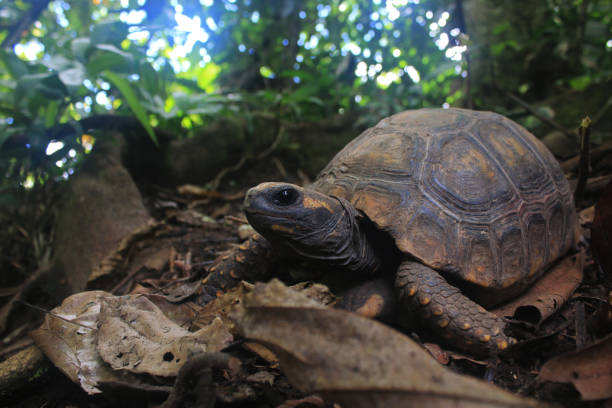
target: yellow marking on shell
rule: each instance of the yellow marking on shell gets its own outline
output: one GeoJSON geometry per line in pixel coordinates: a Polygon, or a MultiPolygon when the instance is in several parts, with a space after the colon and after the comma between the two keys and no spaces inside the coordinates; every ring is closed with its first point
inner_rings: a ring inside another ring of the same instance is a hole
{"type": "Polygon", "coordinates": [[[364,304],[354,311],[361,316],[372,318],[378,316],[381,312],[383,308],[384,304],[384,298],[378,294],[374,294],[368,298],[364,304]]]}
{"type": "Polygon", "coordinates": [[[235,261],[239,263],[244,263],[245,259],[245,255],[240,253],[239,253],[234,256],[235,261]]]}
{"type": "Polygon", "coordinates": [[[426,296],[422,296],[420,297],[419,298],[419,303],[424,306],[425,305],[429,304],[431,300],[431,298],[426,296]]]}
{"type": "Polygon", "coordinates": [[[410,296],[414,296],[417,292],[417,287],[415,286],[411,286],[408,290],[407,295],[410,296]]]}
{"type": "Polygon", "coordinates": [[[502,341],[497,342],[497,347],[499,350],[503,350],[507,348],[508,346],[508,342],[504,340],[500,340],[502,341]]]}
{"type": "Polygon", "coordinates": [[[206,277],[201,280],[201,285],[205,285],[209,279],[210,275],[207,275],[206,277]]]}
{"type": "Polygon", "coordinates": [[[437,323],[440,328],[444,328],[448,326],[449,322],[449,320],[447,319],[442,319],[437,322],[437,323]]]}
{"type": "Polygon", "coordinates": [[[249,249],[250,247],[250,241],[246,240],[248,241],[246,241],[242,244],[239,247],[239,249],[244,251],[245,250],[249,249]]]}
{"type": "Polygon", "coordinates": [[[305,195],[303,199],[303,204],[304,208],[312,209],[317,208],[323,208],[327,209],[331,214],[333,211],[329,204],[330,203],[328,203],[324,201],[315,199],[311,197],[305,195]]]}
{"type": "Polygon", "coordinates": [[[489,334],[487,334],[482,336],[478,339],[482,342],[486,342],[490,341],[491,337],[491,335],[489,334]]]}
{"type": "Polygon", "coordinates": [[[279,231],[288,233],[292,234],[294,233],[294,229],[293,228],[275,224],[270,227],[270,228],[275,231],[279,231]]]}
{"type": "Polygon", "coordinates": [[[444,312],[444,310],[442,306],[438,305],[434,305],[431,309],[434,316],[441,316],[444,312]]]}
{"type": "Polygon", "coordinates": [[[471,327],[470,323],[466,322],[465,322],[459,327],[463,330],[467,330],[471,328],[471,327]]]}
{"type": "Polygon", "coordinates": [[[212,272],[213,272],[217,269],[218,265],[213,265],[213,266],[209,268],[209,273],[212,272]]]}

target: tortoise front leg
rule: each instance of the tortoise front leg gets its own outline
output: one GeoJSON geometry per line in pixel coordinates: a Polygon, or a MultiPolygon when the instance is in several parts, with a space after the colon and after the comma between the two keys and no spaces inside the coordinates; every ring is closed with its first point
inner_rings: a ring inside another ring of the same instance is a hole
{"type": "Polygon", "coordinates": [[[504,349],[516,340],[505,335],[503,331],[505,323],[501,318],[487,311],[482,307],[462,294],[459,289],[449,284],[437,271],[417,262],[405,261],[400,265],[396,278],[395,285],[398,292],[398,298],[402,309],[417,315],[431,329],[457,347],[474,354],[488,354],[504,349]]]}
{"type": "Polygon", "coordinates": [[[264,280],[268,279],[273,271],[277,258],[273,252],[270,243],[259,234],[255,233],[246,241],[232,251],[218,257],[212,265],[208,268],[208,275],[202,280],[202,284],[198,298],[197,303],[202,304],[206,304],[227,290],[235,286],[242,280],[252,282],[264,280]]]}

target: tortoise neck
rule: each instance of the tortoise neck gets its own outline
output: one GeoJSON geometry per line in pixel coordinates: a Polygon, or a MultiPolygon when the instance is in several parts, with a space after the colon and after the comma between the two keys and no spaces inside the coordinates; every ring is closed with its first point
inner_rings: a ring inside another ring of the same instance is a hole
{"type": "Polygon", "coordinates": [[[338,261],[339,266],[344,267],[350,271],[366,275],[372,275],[380,268],[381,261],[368,237],[365,226],[359,221],[364,217],[347,201],[341,198],[335,197],[338,200],[344,209],[343,216],[339,221],[335,232],[344,237],[343,245],[337,249],[338,261]]]}

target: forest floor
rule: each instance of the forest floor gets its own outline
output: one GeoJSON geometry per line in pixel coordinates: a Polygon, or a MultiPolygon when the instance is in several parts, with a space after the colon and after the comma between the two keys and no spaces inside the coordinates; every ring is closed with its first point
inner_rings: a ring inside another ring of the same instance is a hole
{"type": "MultiPolygon", "coordinates": [[[[598,228],[610,228],[612,201],[612,186],[604,192],[600,187],[586,194],[579,209],[583,236],[582,246],[586,253],[582,282],[561,308],[544,322],[533,324],[515,322],[511,325],[521,342],[508,351],[487,359],[475,358],[446,349],[446,345],[419,331],[396,327],[425,348],[440,363],[453,371],[480,379],[519,395],[566,407],[612,407],[612,400],[598,399],[597,395],[605,395],[610,386],[610,366],[612,359],[612,280],[593,259],[591,240],[593,223],[598,228]],[[540,379],[544,365],[557,358],[567,370],[556,369],[548,380],[540,379]]],[[[163,289],[176,280],[196,282],[205,276],[207,269],[218,256],[242,243],[251,232],[241,209],[243,196],[251,180],[245,180],[244,186],[235,186],[233,191],[225,193],[212,192],[191,187],[177,190],[158,187],[142,188],[147,208],[155,220],[167,226],[165,246],[157,253],[163,253],[164,261],[157,266],[143,266],[124,276],[120,285],[101,284],[101,289],[112,290],[114,294],[135,293],[161,293],[169,296],[163,289]]],[[[216,385],[217,407],[280,407],[285,408],[334,407],[319,396],[304,394],[293,387],[282,371],[277,358],[236,338],[225,351],[242,362],[241,375],[234,375],[225,370],[214,370],[213,377],[216,385]]],[[[26,393],[20,392],[6,402],[11,407],[65,406],[102,407],[118,406],[143,407],[155,406],[163,400],[164,392],[147,393],[145,389],[125,390],[121,393],[89,396],[53,367],[49,365],[47,375],[26,393]]],[[[612,248],[605,239],[597,243],[605,263],[612,257],[612,248]]],[[[4,349],[11,348],[12,342],[4,342],[4,349]]],[[[167,380],[158,379],[160,384],[171,385],[167,380]]],[[[35,322],[21,322],[32,327],[35,322]]]]}

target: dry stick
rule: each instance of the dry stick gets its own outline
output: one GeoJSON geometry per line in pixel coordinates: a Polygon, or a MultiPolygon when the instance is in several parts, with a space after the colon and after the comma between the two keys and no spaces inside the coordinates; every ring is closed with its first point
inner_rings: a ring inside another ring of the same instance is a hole
{"type": "MultiPolygon", "coordinates": [[[[595,148],[591,149],[590,153],[591,157],[591,161],[595,161],[600,159],[604,157],[612,151],[612,140],[606,142],[595,148]]],[[[568,159],[561,163],[561,167],[564,172],[570,172],[575,170],[579,166],[580,158],[579,154],[569,159],[568,159]]],[[[592,126],[596,125],[595,124],[594,120],[591,125],[592,126]]]]}
{"type": "Polygon", "coordinates": [[[587,331],[586,327],[585,306],[583,302],[578,302],[575,307],[575,321],[576,343],[576,349],[579,350],[583,348],[587,343],[587,331]]]}
{"type": "Polygon", "coordinates": [[[275,139],[268,148],[256,155],[252,157],[248,154],[245,154],[235,165],[222,169],[210,182],[206,183],[211,190],[216,190],[218,187],[223,177],[229,173],[234,172],[240,169],[248,160],[252,158],[257,160],[261,160],[273,152],[279,144],[282,139],[284,132],[284,127],[282,124],[279,128],[275,139]]]}
{"type": "Polygon", "coordinates": [[[574,194],[574,200],[576,208],[580,205],[588,177],[590,165],[590,144],[591,120],[587,115],[582,121],[579,130],[581,147],[580,148],[580,159],[578,180],[574,194]]]}
{"type": "Polygon", "coordinates": [[[563,127],[559,124],[548,118],[542,115],[530,105],[517,96],[511,93],[500,88],[501,92],[520,105],[541,121],[556,129],[560,131],[572,139],[575,139],[576,135],[563,127]]]}

